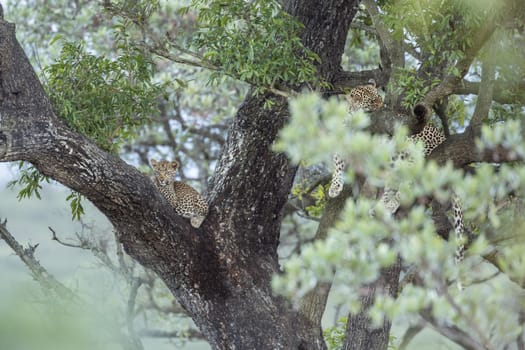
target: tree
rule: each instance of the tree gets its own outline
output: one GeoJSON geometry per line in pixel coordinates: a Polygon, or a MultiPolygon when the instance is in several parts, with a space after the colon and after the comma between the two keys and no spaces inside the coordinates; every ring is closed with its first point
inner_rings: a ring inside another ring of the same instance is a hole
{"type": "MultiPolygon", "coordinates": [[[[451,226],[445,211],[451,187],[466,204],[466,219],[473,223],[470,251],[485,258],[523,287],[516,250],[488,250],[487,238],[501,237],[497,223],[498,207],[520,208],[513,204],[501,204],[511,195],[521,199],[523,144],[516,122],[523,115],[524,66],[509,53],[501,58],[491,54],[498,44],[520,57],[523,50],[525,9],[517,0],[489,2],[476,8],[470,1],[361,1],[341,1],[234,1],[195,1],[184,11],[197,11],[200,27],[191,46],[185,47],[171,37],[147,31],[147,17],[156,10],[145,4],[104,3],[107,10],[122,17],[144,34],[140,49],[177,62],[211,69],[213,82],[225,75],[249,83],[252,87],[231,122],[207,190],[210,212],[200,229],[192,228],[187,220],[177,216],[147,177],[111,152],[114,139],[106,146],[90,131],[77,132],[71,119],[63,118],[75,94],[50,101],[15,36],[14,24],[1,21],[0,68],[3,96],[0,109],[0,161],[29,161],[41,174],[59,182],[90,200],[113,223],[119,242],[128,255],[159,276],[214,349],[325,349],[320,323],[332,283],[356,273],[350,286],[362,285],[354,295],[360,307],[349,314],[342,344],[343,349],[386,349],[393,315],[398,311],[414,310],[424,321],[464,347],[472,349],[495,348],[492,337],[484,336],[484,327],[464,315],[469,305],[464,295],[451,295],[447,283],[452,266],[434,267],[452,256],[450,246],[437,235],[447,238],[451,226]],[[349,183],[339,197],[326,201],[314,241],[286,264],[287,277],[273,279],[280,271],[278,251],[283,215],[298,167],[289,160],[327,161],[339,139],[349,148],[343,151],[352,162],[348,174],[349,183]],[[400,184],[401,208],[393,218],[377,207],[372,221],[368,213],[375,202],[368,190],[388,184],[384,179],[393,173],[380,170],[394,153],[408,148],[403,132],[395,131],[396,121],[405,124],[410,134],[418,133],[428,122],[434,109],[447,133],[472,114],[464,131],[452,135],[430,155],[428,164],[415,152],[413,165],[399,167],[397,175],[415,179],[400,184]],[[366,83],[371,78],[386,89],[385,108],[370,115],[357,114],[346,132],[339,126],[347,111],[333,100],[325,103],[315,96],[292,99],[303,89],[317,90],[327,97],[366,83]],[[370,32],[373,39],[355,34],[352,38],[368,43],[377,39],[380,49],[380,68],[347,72],[341,65],[351,24],[370,32]],[[344,256],[354,242],[369,255],[363,265],[344,256]],[[314,140],[327,129],[335,138],[320,139],[320,147],[305,146],[305,137],[314,140]],[[473,113],[466,102],[455,96],[468,93],[478,94],[473,113]],[[300,301],[279,296],[272,288],[272,279],[276,288],[300,296],[300,301]],[[408,242],[428,247],[437,256],[429,258],[423,249],[407,249],[408,242]],[[458,170],[474,163],[485,163],[468,176],[458,170]],[[411,287],[399,282],[403,268],[414,281],[411,287]],[[492,133],[486,126],[495,124],[496,119],[518,131],[495,127],[492,133]],[[482,67],[480,83],[468,80],[482,67]],[[451,320],[439,312],[440,307],[454,315],[451,320]],[[373,150],[379,142],[385,148],[364,154],[363,150],[373,150]],[[489,197],[491,186],[498,187],[493,199],[489,197]],[[489,222],[480,219],[487,211],[491,216],[489,222]],[[477,187],[486,190],[480,195],[472,189],[477,187]],[[379,134],[394,135],[392,142],[379,134]],[[357,232],[363,233],[363,241],[355,238],[357,232]],[[506,106],[492,107],[493,100],[506,106]],[[377,247],[371,254],[365,246],[377,247]],[[275,145],[287,154],[275,152],[275,145]],[[440,298],[428,299],[434,292],[440,298]],[[421,298],[415,307],[415,295],[421,298]]],[[[136,49],[126,26],[121,26],[121,46],[136,49]]],[[[521,328],[510,341],[524,342],[521,328]]]]}

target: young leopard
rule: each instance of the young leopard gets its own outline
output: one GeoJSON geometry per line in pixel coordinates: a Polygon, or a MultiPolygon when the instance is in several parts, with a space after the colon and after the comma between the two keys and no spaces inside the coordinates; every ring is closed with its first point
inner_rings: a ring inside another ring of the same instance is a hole
{"type": "MultiPolygon", "coordinates": [[[[375,81],[371,78],[368,84],[354,88],[346,95],[349,111],[351,114],[361,109],[368,112],[379,110],[382,107],[383,103],[382,99],[377,90],[375,81]]],[[[333,161],[334,171],[328,194],[332,198],[337,197],[341,192],[343,188],[343,175],[346,164],[344,160],[337,154],[333,154],[333,161]]]]}
{"type": "MultiPolygon", "coordinates": [[[[367,85],[357,87],[351,90],[346,97],[349,104],[349,112],[352,113],[360,109],[371,112],[382,108],[382,99],[377,90],[375,82],[372,78],[367,85]]],[[[438,129],[430,125],[426,125],[420,133],[410,136],[410,139],[415,142],[422,141],[424,145],[424,155],[427,156],[440,144],[445,140],[445,135],[438,129]]],[[[455,255],[455,260],[458,264],[464,257],[464,227],[462,210],[458,199],[454,197],[453,201],[454,223],[454,229],[458,245],[455,255]]],[[[333,159],[334,171],[328,194],[332,198],[337,197],[341,192],[343,188],[343,173],[346,165],[344,160],[338,154],[334,154],[333,159]]],[[[385,188],[381,199],[388,210],[393,214],[399,207],[399,192],[393,189],[385,188]]]]}
{"type": "Polygon", "coordinates": [[[376,83],[374,79],[370,79],[367,85],[359,86],[350,90],[350,91],[346,96],[349,106],[349,110],[351,113],[356,111],[362,109],[369,112],[378,110],[382,107],[383,101],[377,90],[376,83]]]}
{"type": "MultiPolygon", "coordinates": [[[[464,244],[464,236],[465,230],[461,205],[458,197],[454,196],[452,200],[453,222],[453,226],[456,238],[457,246],[455,254],[455,264],[461,262],[464,258],[465,245],[464,244]]],[[[420,133],[410,136],[409,139],[415,142],[422,141],[424,146],[423,151],[425,157],[429,156],[432,151],[443,142],[446,140],[445,135],[438,129],[431,125],[427,124],[420,133]]],[[[385,188],[383,195],[381,199],[385,207],[393,214],[399,207],[399,194],[396,190],[385,188]]]]}
{"type": "Polygon", "coordinates": [[[190,222],[193,227],[199,228],[206,216],[208,211],[208,205],[204,198],[192,187],[182,182],[173,180],[179,166],[178,161],[171,161],[150,159],[151,166],[155,173],[155,184],[157,188],[174,208],[177,214],[185,218],[190,218],[190,222]]]}
{"type": "MultiPolygon", "coordinates": [[[[438,129],[431,125],[426,124],[422,131],[409,137],[409,141],[410,140],[414,142],[423,141],[423,152],[426,157],[440,144],[445,140],[444,134],[438,129]]],[[[388,211],[392,213],[396,212],[399,207],[399,195],[398,191],[390,188],[386,187],[381,198],[381,200],[388,211]]],[[[399,157],[403,157],[403,154],[397,156],[399,157]]]]}

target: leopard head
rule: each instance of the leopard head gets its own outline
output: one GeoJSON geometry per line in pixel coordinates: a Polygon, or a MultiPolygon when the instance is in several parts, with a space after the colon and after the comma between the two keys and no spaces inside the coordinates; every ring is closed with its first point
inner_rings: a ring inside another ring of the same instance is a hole
{"type": "Polygon", "coordinates": [[[177,161],[173,161],[161,160],[159,161],[155,159],[150,159],[151,166],[155,173],[155,176],[162,182],[173,179],[179,168],[179,164],[177,161]]]}
{"type": "Polygon", "coordinates": [[[364,85],[353,88],[346,96],[347,100],[349,104],[349,110],[352,112],[357,110],[362,109],[369,112],[378,110],[383,106],[383,101],[381,97],[378,92],[375,80],[374,79],[370,79],[367,85],[364,85]]]}

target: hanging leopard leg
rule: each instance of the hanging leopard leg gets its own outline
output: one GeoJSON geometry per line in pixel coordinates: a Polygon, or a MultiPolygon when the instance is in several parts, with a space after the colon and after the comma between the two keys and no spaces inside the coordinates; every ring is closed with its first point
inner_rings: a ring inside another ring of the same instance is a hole
{"type": "Polygon", "coordinates": [[[381,200],[382,201],[385,208],[392,214],[396,212],[400,205],[399,197],[400,195],[399,191],[392,189],[388,187],[385,187],[384,190],[381,200]]]}
{"type": "Polygon", "coordinates": [[[338,196],[341,192],[343,188],[343,174],[345,166],[345,161],[337,154],[333,154],[333,160],[334,170],[328,194],[330,198],[334,198],[338,196]]]}
{"type": "Polygon", "coordinates": [[[465,247],[464,240],[465,239],[464,234],[464,229],[463,216],[461,206],[458,199],[456,197],[453,202],[454,222],[454,229],[456,237],[457,246],[455,254],[455,262],[460,263],[464,258],[465,247]]]}
{"type": "MultiPolygon", "coordinates": [[[[454,196],[452,205],[454,217],[453,216],[454,224],[454,228],[456,243],[457,245],[454,258],[455,264],[457,265],[464,259],[465,247],[465,232],[463,216],[460,200],[457,196],[454,196]]],[[[457,283],[458,289],[462,290],[463,288],[458,272],[457,283]]]]}

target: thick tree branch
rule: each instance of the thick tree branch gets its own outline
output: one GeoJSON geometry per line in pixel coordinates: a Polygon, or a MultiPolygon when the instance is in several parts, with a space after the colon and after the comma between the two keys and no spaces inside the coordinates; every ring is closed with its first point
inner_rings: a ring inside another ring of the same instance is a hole
{"type": "MultiPolygon", "coordinates": [[[[501,104],[525,104],[525,81],[516,84],[512,84],[508,82],[495,80],[493,86],[493,100],[501,104]]],[[[482,83],[463,80],[459,85],[455,87],[452,93],[459,95],[478,94],[481,88],[482,83]]]]}
{"type": "Polygon", "coordinates": [[[346,336],[343,348],[345,350],[363,349],[372,350],[383,350],[388,347],[389,337],[384,335],[389,333],[392,321],[385,317],[382,325],[378,328],[373,328],[368,313],[369,308],[374,304],[376,293],[383,293],[393,297],[397,296],[398,286],[401,267],[400,258],[395,264],[387,268],[381,270],[379,278],[374,282],[364,287],[363,296],[360,298],[361,302],[361,309],[357,315],[349,314],[346,328],[346,336]]]}
{"type": "MultiPolygon", "coordinates": [[[[315,324],[321,326],[321,320],[325,310],[328,297],[331,287],[331,282],[318,282],[315,287],[304,296],[299,303],[300,307],[300,312],[303,314],[315,324]]],[[[321,240],[326,239],[329,229],[332,228],[339,218],[340,213],[344,208],[347,199],[351,194],[351,188],[348,186],[344,186],[343,191],[336,198],[330,199],[327,203],[316,232],[314,240],[321,240]]]]}
{"type": "Polygon", "coordinates": [[[475,36],[471,40],[472,44],[464,51],[464,57],[455,64],[454,70],[460,73],[458,74],[452,73],[446,76],[439,85],[430,90],[423,100],[419,103],[425,104],[427,108],[431,109],[434,104],[439,100],[453,93],[454,89],[458,86],[468,71],[472,63],[479,51],[496,30],[498,21],[496,18],[502,14],[496,13],[487,18],[476,32],[475,36]]]}
{"type": "Polygon", "coordinates": [[[466,165],[477,162],[500,163],[518,161],[523,161],[522,157],[514,151],[500,146],[493,148],[487,148],[479,150],[476,144],[476,139],[479,134],[472,129],[467,129],[464,133],[452,135],[441,144],[435,148],[428,158],[435,161],[439,164],[444,165],[448,160],[452,161],[455,167],[460,168],[466,165]]]}
{"type": "Polygon", "coordinates": [[[473,116],[470,121],[469,128],[480,128],[484,121],[488,119],[489,112],[493,97],[493,91],[495,75],[495,68],[494,55],[492,54],[494,47],[494,43],[489,43],[487,57],[483,60],[482,69],[482,79],[479,91],[476,105],[473,116]]]}
{"type": "Polygon", "coordinates": [[[334,89],[329,92],[331,94],[344,94],[350,89],[360,85],[366,85],[370,79],[374,79],[378,86],[385,86],[388,82],[389,77],[383,70],[378,68],[378,69],[358,71],[359,72],[350,72],[344,71],[340,72],[334,77],[333,84],[334,89]]]}
{"type": "Polygon", "coordinates": [[[471,350],[486,350],[486,348],[479,342],[475,339],[471,337],[468,333],[453,325],[445,324],[438,321],[427,311],[422,311],[420,314],[422,317],[428,324],[430,326],[439,333],[463,347],[464,349],[471,350]]]}

